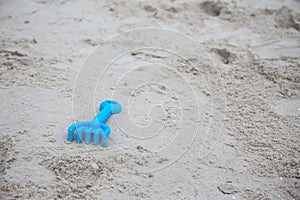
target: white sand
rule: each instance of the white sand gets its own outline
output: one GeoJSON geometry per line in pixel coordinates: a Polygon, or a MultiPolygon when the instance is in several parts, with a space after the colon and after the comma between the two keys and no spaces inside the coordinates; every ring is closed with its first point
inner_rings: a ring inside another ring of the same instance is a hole
{"type": "Polygon", "coordinates": [[[209,199],[300,199],[300,59],[300,2],[296,0],[276,1],[261,0],[211,1],[135,1],[77,1],[57,0],[7,1],[1,0],[0,5],[0,19],[1,43],[0,54],[1,108],[0,123],[1,127],[0,146],[1,163],[0,199],[209,199]],[[71,143],[66,142],[67,127],[75,121],[91,120],[98,111],[99,102],[112,98],[122,103],[123,112],[110,118],[107,123],[112,128],[108,147],[71,143]]]}

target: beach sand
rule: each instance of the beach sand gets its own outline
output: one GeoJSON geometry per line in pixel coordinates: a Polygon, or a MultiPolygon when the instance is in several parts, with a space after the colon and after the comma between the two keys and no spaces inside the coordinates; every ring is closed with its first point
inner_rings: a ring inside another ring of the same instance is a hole
{"type": "Polygon", "coordinates": [[[175,0],[161,1],[85,1],[53,0],[8,1],[2,0],[0,4],[0,80],[1,84],[0,145],[1,164],[0,189],[0,199],[300,199],[300,31],[300,0],[285,0],[271,1],[265,0],[179,1],[175,0]],[[106,123],[111,129],[108,147],[66,141],[68,127],[76,121],[91,120],[98,112],[100,103],[106,99],[113,99],[121,103],[123,111],[113,115],[106,123]]]}

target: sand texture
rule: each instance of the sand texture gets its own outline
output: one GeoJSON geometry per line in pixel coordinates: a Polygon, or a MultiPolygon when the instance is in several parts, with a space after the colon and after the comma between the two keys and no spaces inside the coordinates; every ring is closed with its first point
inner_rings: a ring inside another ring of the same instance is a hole
{"type": "Polygon", "coordinates": [[[300,0],[259,0],[181,1],[177,0],[157,1],[125,1],[105,0],[101,1],[37,0],[22,1],[14,0],[8,1],[0,0],[0,88],[1,101],[0,128],[0,199],[249,199],[300,199],[300,0]],[[68,127],[75,121],[92,120],[99,110],[99,103],[106,99],[114,99],[122,104],[123,110],[120,114],[113,115],[106,123],[112,129],[107,147],[66,141],[68,127]]]}

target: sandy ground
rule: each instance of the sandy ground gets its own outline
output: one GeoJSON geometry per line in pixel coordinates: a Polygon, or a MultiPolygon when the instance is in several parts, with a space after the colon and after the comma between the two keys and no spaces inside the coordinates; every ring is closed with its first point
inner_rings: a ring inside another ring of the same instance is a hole
{"type": "Polygon", "coordinates": [[[0,16],[1,46],[0,51],[1,113],[0,118],[1,136],[0,199],[300,199],[300,34],[300,1],[294,0],[179,1],[81,1],[55,0],[9,1],[1,0],[0,5],[0,16]],[[108,147],[66,142],[67,127],[75,121],[90,120],[96,113],[100,102],[111,97],[123,105],[123,112],[113,116],[106,123],[112,128],[108,147]]]}

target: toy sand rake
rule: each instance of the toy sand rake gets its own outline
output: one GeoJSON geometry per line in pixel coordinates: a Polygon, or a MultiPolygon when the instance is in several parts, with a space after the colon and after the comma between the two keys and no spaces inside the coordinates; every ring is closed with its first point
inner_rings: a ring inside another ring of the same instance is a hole
{"type": "Polygon", "coordinates": [[[118,102],[111,100],[104,100],[100,105],[100,112],[96,115],[92,121],[77,122],[71,125],[68,129],[68,136],[67,140],[70,142],[73,142],[75,137],[77,143],[81,143],[83,141],[87,144],[91,143],[91,140],[94,145],[98,145],[99,143],[100,137],[101,139],[101,146],[106,147],[109,134],[110,134],[110,127],[103,123],[111,116],[111,115],[117,113],[121,112],[121,106],[118,102]]]}

